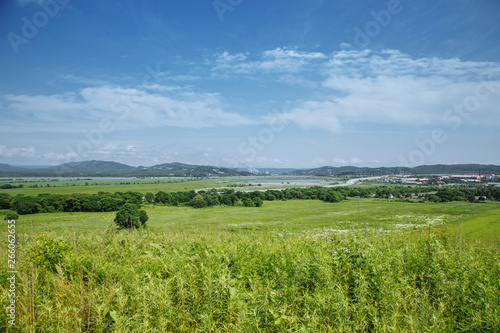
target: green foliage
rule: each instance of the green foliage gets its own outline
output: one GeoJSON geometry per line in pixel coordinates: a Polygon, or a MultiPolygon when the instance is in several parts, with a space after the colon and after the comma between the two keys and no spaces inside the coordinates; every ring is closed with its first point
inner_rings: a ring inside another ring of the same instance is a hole
{"type": "Polygon", "coordinates": [[[255,207],[255,203],[249,198],[244,198],[243,197],[242,202],[245,207],[255,207]]]}
{"type": "Polygon", "coordinates": [[[10,195],[5,193],[0,193],[0,209],[6,209],[10,208],[10,203],[12,199],[10,195]]]}
{"type": "Polygon", "coordinates": [[[43,209],[37,198],[29,196],[15,196],[11,203],[11,209],[15,211],[20,214],[34,214],[39,212],[43,209]]]}
{"type": "Polygon", "coordinates": [[[255,207],[262,207],[263,203],[263,201],[260,197],[256,197],[252,199],[253,203],[254,203],[255,207]]]}
{"type": "Polygon", "coordinates": [[[147,194],[146,192],[145,199],[148,202],[153,202],[154,200],[154,195],[152,193],[148,192],[147,194]]]}
{"type": "Polygon", "coordinates": [[[342,187],[328,188],[316,186],[305,188],[292,188],[281,190],[276,190],[244,192],[225,189],[220,193],[215,189],[199,191],[180,191],[168,193],[159,190],[155,195],[149,192],[144,195],[133,191],[110,193],[61,195],[49,194],[40,194],[35,197],[19,195],[10,200],[10,196],[6,195],[0,196],[0,205],[16,211],[20,214],[29,214],[51,212],[100,212],[115,211],[119,209],[126,203],[141,205],[144,196],[147,203],[158,203],[175,206],[188,206],[199,208],[222,205],[227,206],[243,205],[248,207],[261,206],[261,201],[304,199],[321,200],[326,202],[337,203],[345,200],[349,197],[367,198],[371,197],[396,200],[401,199],[408,199],[418,195],[419,198],[433,202],[468,201],[473,202],[496,201],[500,200],[500,188],[489,186],[452,188],[448,187],[444,188],[437,186],[392,186],[358,187],[342,187]],[[249,199],[255,205],[251,205],[249,201],[243,199],[249,199]]]}
{"type": "Polygon", "coordinates": [[[10,211],[6,213],[4,220],[17,220],[19,219],[19,215],[16,212],[10,211]]]}
{"type": "Polygon", "coordinates": [[[115,217],[114,221],[118,227],[122,229],[125,228],[137,228],[144,227],[149,218],[147,214],[144,210],[141,210],[139,206],[134,204],[125,204],[117,213],[115,217]]]}
{"type": "Polygon", "coordinates": [[[190,201],[190,205],[195,208],[203,208],[207,206],[207,204],[203,197],[199,194],[198,194],[190,201]]]}
{"type": "Polygon", "coordinates": [[[69,256],[60,256],[55,270],[32,271],[23,266],[23,278],[18,280],[19,293],[19,304],[35,304],[36,316],[30,317],[31,307],[18,307],[17,331],[24,331],[35,325],[39,331],[92,332],[382,332],[496,332],[500,330],[500,301],[500,256],[495,246],[461,241],[446,234],[427,234],[411,237],[376,232],[326,233],[319,235],[313,231],[283,235],[276,233],[193,232],[153,233],[140,230],[134,233],[62,233],[65,241],[77,244],[78,251],[69,256]]]}
{"type": "Polygon", "coordinates": [[[47,236],[42,235],[38,239],[35,244],[27,249],[27,254],[30,259],[37,267],[51,271],[55,271],[56,267],[66,255],[70,248],[69,244],[63,240],[55,240],[47,236]]]}

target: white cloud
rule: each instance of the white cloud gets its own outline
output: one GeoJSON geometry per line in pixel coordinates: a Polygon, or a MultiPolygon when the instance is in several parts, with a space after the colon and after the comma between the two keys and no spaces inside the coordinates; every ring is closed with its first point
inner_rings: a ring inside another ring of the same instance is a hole
{"type": "Polygon", "coordinates": [[[413,58],[396,50],[384,50],[380,52],[373,52],[369,50],[344,50],[333,53],[327,56],[318,52],[306,52],[288,48],[276,48],[262,52],[251,60],[249,56],[239,54],[231,55],[226,52],[220,55],[213,70],[219,74],[218,78],[230,78],[245,74],[257,79],[261,75],[265,75],[266,80],[302,86],[306,89],[316,89],[309,100],[294,101],[292,96],[289,100],[296,107],[283,115],[305,129],[323,129],[333,132],[339,132],[345,124],[368,123],[392,125],[451,125],[443,120],[448,109],[474,95],[482,81],[488,80],[489,97],[481,100],[477,110],[481,117],[470,117],[469,122],[473,124],[486,124],[490,126],[500,126],[500,114],[495,110],[500,101],[499,93],[494,93],[500,91],[500,63],[463,61],[458,59],[422,58],[413,58]]]}
{"type": "Polygon", "coordinates": [[[359,158],[353,157],[354,158],[347,159],[337,158],[333,159],[333,164],[342,165],[346,165],[350,164],[353,165],[363,163],[363,160],[359,158]]]}
{"type": "Polygon", "coordinates": [[[244,61],[246,58],[246,56],[244,54],[240,53],[234,55],[230,55],[227,51],[225,51],[217,57],[216,61],[221,64],[227,64],[231,63],[244,61]]]}
{"type": "Polygon", "coordinates": [[[334,53],[325,64],[326,79],[322,83],[323,87],[331,90],[318,99],[297,102],[297,107],[282,115],[306,129],[325,129],[332,132],[339,132],[345,124],[368,123],[392,125],[434,125],[451,126],[449,114],[447,121],[446,111],[458,104],[467,109],[466,103],[471,100],[479,101],[468,119],[469,123],[492,126],[500,126],[500,115],[497,111],[497,106],[500,102],[500,64],[488,62],[463,62],[457,59],[448,59],[426,58],[414,59],[395,50],[388,50],[375,54],[368,50],[362,51],[342,51],[334,53]]]}
{"type": "Polygon", "coordinates": [[[31,157],[35,155],[35,148],[33,147],[17,147],[9,148],[3,145],[0,145],[0,156],[4,158],[12,158],[27,157],[31,157]]]}
{"type": "MultiPolygon", "coordinates": [[[[476,110],[466,119],[467,123],[500,128],[500,114],[497,110],[500,103],[500,64],[488,62],[466,62],[455,59],[419,58],[415,59],[396,50],[386,50],[376,53],[369,51],[339,51],[327,56],[318,52],[305,52],[293,49],[277,48],[254,56],[242,53],[230,54],[226,52],[219,54],[216,60],[208,65],[209,71],[217,69],[229,78],[240,78],[242,73],[247,73],[252,80],[259,75],[276,82],[285,82],[303,86],[306,93],[301,98],[283,91],[283,96],[277,97],[275,102],[287,105],[287,110],[278,115],[283,119],[311,132],[318,130],[336,133],[359,124],[382,124],[385,130],[401,126],[447,126],[451,124],[442,117],[453,105],[463,103],[469,97],[474,97],[481,81],[488,77],[488,86],[489,96],[481,101],[476,110]]],[[[101,120],[111,120],[117,131],[132,130],[146,131],[160,127],[199,128],[258,124],[270,116],[258,117],[237,113],[238,105],[230,106],[221,94],[195,91],[193,87],[156,84],[147,87],[127,88],[108,85],[99,85],[61,94],[43,95],[0,95],[3,119],[0,128],[4,133],[21,132],[61,132],[78,133],[96,128],[101,120]]],[[[123,154],[138,154],[138,150],[129,143],[115,149],[123,154]]],[[[338,164],[360,164],[356,158],[344,158],[338,164]]],[[[254,100],[249,96],[248,104],[266,104],[267,100],[254,100]]],[[[113,146],[101,154],[112,154],[113,146]]]]}
{"type": "Polygon", "coordinates": [[[240,53],[233,55],[225,52],[216,58],[216,64],[213,69],[216,72],[223,72],[231,74],[246,74],[269,73],[296,73],[300,71],[309,64],[326,59],[325,55],[319,52],[307,52],[294,50],[286,48],[277,48],[272,50],[268,50],[257,56],[255,60],[248,60],[248,57],[240,53]]]}
{"type": "Polygon", "coordinates": [[[234,112],[225,111],[224,101],[220,95],[215,93],[201,93],[189,90],[178,91],[170,88],[157,85],[148,90],[133,88],[125,88],[105,86],[80,89],[81,91],[55,95],[39,95],[35,96],[21,95],[7,95],[3,96],[4,103],[10,115],[0,126],[5,131],[44,131],[74,132],[79,129],[88,129],[103,120],[113,121],[119,129],[143,129],[151,127],[171,126],[189,128],[196,128],[222,126],[235,126],[245,124],[254,124],[253,120],[234,112]],[[21,127],[16,126],[20,120],[25,124],[21,127]]]}
{"type": "Polygon", "coordinates": [[[324,59],[327,57],[323,53],[317,52],[307,52],[294,50],[286,48],[275,48],[277,49],[265,51],[263,54],[264,58],[279,59],[289,58],[308,59],[324,59]]]}
{"type": "Polygon", "coordinates": [[[302,102],[296,107],[291,110],[280,115],[280,118],[294,123],[304,129],[322,129],[337,133],[341,128],[340,122],[337,116],[336,107],[334,103],[328,101],[322,102],[314,101],[302,102]]]}

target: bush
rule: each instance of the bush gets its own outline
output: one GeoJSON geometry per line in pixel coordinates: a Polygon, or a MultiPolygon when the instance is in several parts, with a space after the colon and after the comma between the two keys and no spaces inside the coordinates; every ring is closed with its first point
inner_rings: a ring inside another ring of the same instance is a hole
{"type": "Polygon", "coordinates": [[[49,237],[45,236],[40,236],[39,238],[33,246],[27,249],[28,256],[35,265],[41,268],[46,270],[55,271],[55,265],[58,264],[65,255],[70,248],[70,245],[62,240],[55,240],[49,237]]]}
{"type": "Polygon", "coordinates": [[[9,211],[11,212],[7,212],[5,217],[4,220],[18,220],[19,216],[16,212],[15,212],[9,211]]]}
{"type": "Polygon", "coordinates": [[[137,228],[144,227],[149,218],[147,214],[144,210],[140,210],[140,206],[133,204],[125,204],[117,213],[114,221],[120,229],[127,228],[137,228]]]}

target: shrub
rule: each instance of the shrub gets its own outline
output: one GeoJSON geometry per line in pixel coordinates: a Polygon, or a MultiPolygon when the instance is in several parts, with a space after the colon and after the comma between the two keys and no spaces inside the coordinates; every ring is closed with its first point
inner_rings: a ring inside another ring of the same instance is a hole
{"type": "Polygon", "coordinates": [[[33,246],[27,249],[28,256],[35,265],[41,268],[46,270],[55,271],[55,265],[58,264],[65,255],[70,248],[69,244],[62,240],[55,240],[49,237],[45,236],[40,236],[39,238],[33,246]]]}
{"type": "Polygon", "coordinates": [[[16,220],[20,217],[19,216],[16,212],[11,211],[7,212],[7,213],[4,219],[5,220],[16,220]]]}
{"type": "Polygon", "coordinates": [[[127,228],[137,228],[144,227],[149,218],[147,214],[144,210],[141,210],[139,206],[134,204],[126,204],[117,212],[114,221],[120,229],[127,228]]]}

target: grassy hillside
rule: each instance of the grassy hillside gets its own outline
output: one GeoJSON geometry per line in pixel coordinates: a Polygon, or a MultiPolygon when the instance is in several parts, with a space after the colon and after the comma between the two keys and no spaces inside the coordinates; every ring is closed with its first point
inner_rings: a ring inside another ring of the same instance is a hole
{"type": "MultiPolygon", "coordinates": [[[[0,316],[0,330],[10,332],[196,332],[347,332],[386,331],[479,332],[500,330],[500,260],[498,241],[487,237],[495,232],[500,210],[499,203],[475,204],[462,202],[444,203],[406,203],[367,199],[356,199],[334,204],[308,200],[266,202],[262,208],[222,207],[203,209],[146,206],[150,219],[146,230],[118,231],[112,225],[113,213],[62,213],[22,216],[17,223],[18,248],[17,253],[17,325],[15,329],[8,328],[4,311],[0,316]],[[53,253],[61,253],[59,261],[53,253]]],[[[8,289],[6,260],[0,265],[0,286],[8,289]]],[[[2,308],[7,306],[7,292],[2,292],[0,301],[2,308]]],[[[7,257],[5,241],[0,248],[0,256],[7,257]]],[[[6,228],[0,234],[6,239],[6,228]]]]}
{"type": "Polygon", "coordinates": [[[459,219],[448,224],[439,227],[449,233],[457,234],[468,239],[481,239],[486,240],[492,243],[500,243],[500,209],[493,209],[485,213],[463,219],[459,219]]]}

